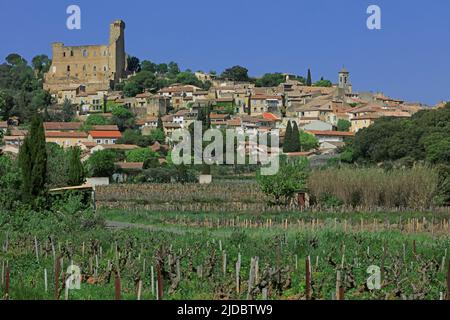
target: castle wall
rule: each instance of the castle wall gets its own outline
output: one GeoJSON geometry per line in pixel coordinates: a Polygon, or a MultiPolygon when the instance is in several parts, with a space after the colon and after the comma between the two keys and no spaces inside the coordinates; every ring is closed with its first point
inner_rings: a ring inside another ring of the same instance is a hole
{"type": "Polygon", "coordinates": [[[45,76],[44,88],[54,93],[66,89],[82,85],[86,86],[87,91],[107,90],[111,88],[125,75],[126,59],[124,40],[124,34],[125,24],[121,21],[117,21],[110,25],[110,35],[111,43],[107,45],[67,46],[61,43],[53,43],[53,52],[52,65],[49,71],[45,76]]]}

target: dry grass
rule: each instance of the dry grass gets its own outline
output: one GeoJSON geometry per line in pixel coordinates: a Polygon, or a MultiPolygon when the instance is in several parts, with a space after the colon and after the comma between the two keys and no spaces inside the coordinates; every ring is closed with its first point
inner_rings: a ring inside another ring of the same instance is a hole
{"type": "Polygon", "coordinates": [[[355,169],[350,168],[321,170],[312,172],[308,185],[311,193],[317,200],[325,196],[331,196],[337,199],[346,205],[371,207],[404,208],[422,209],[431,207],[437,191],[438,176],[434,170],[424,167],[418,166],[411,169],[402,169],[387,171],[377,168],[355,169]]]}

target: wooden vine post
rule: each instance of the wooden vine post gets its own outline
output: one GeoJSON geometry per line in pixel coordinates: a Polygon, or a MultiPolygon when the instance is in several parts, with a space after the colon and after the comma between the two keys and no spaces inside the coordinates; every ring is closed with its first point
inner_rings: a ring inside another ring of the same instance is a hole
{"type": "Polygon", "coordinates": [[[447,276],[447,300],[450,300],[450,259],[448,263],[447,276]]]}
{"type": "Polygon", "coordinates": [[[306,259],[305,267],[306,281],[306,300],[311,300],[312,295],[311,290],[311,274],[310,261],[310,257],[309,255],[306,259]]]}
{"type": "Polygon", "coordinates": [[[163,298],[163,279],[162,275],[160,262],[158,260],[157,267],[157,286],[158,300],[162,300],[163,298]]]}
{"type": "Polygon", "coordinates": [[[9,266],[6,266],[5,279],[5,300],[9,300],[10,282],[10,271],[9,266]]]}
{"type": "Polygon", "coordinates": [[[118,272],[116,270],[115,277],[115,300],[121,300],[121,280],[118,272]]]}
{"type": "Polygon", "coordinates": [[[55,289],[54,296],[55,300],[58,300],[59,298],[59,281],[61,269],[60,261],[59,257],[57,260],[56,258],[55,269],[55,289]]]}

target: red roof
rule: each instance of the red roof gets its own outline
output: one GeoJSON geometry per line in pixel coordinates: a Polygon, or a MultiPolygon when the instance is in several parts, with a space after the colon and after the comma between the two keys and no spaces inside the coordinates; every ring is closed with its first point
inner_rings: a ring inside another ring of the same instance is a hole
{"type": "Polygon", "coordinates": [[[267,113],[263,113],[263,118],[267,120],[280,121],[280,118],[279,118],[275,115],[273,113],[265,112],[267,113]]]}
{"type": "Polygon", "coordinates": [[[121,131],[92,131],[89,133],[92,138],[121,138],[122,136],[123,135],[119,132],[121,131]]]}

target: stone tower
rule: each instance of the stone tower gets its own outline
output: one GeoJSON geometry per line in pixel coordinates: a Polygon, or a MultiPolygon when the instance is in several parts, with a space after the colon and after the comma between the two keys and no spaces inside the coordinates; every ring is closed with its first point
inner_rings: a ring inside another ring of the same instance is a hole
{"type": "Polygon", "coordinates": [[[347,91],[350,91],[351,89],[351,84],[350,82],[349,71],[344,67],[340,70],[339,75],[339,83],[338,87],[347,91]]]}
{"type": "Polygon", "coordinates": [[[126,68],[125,38],[125,23],[121,20],[115,20],[110,26],[110,50],[112,59],[111,64],[111,70],[115,70],[114,77],[114,83],[118,83],[120,79],[125,76],[126,68]]]}

